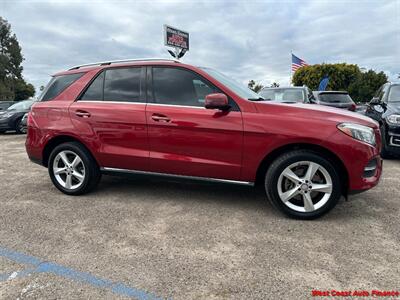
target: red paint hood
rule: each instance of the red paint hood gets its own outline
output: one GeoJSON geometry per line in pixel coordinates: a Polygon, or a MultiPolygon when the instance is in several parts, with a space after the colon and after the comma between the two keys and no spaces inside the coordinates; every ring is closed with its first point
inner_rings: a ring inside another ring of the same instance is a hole
{"type": "Polygon", "coordinates": [[[325,121],[325,122],[340,123],[347,122],[359,124],[375,128],[379,128],[379,124],[369,117],[350,111],[316,104],[290,103],[291,104],[262,101],[260,102],[254,102],[258,112],[268,114],[280,115],[282,118],[287,117],[301,118],[325,121]]]}

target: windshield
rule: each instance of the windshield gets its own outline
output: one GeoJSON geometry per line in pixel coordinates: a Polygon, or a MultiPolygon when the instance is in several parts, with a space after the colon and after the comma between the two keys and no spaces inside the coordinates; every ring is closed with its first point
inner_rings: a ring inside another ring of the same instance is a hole
{"type": "Polygon", "coordinates": [[[400,85],[393,85],[390,89],[390,90],[388,98],[388,102],[400,102],[400,85]]]}
{"type": "Polygon", "coordinates": [[[319,98],[321,102],[334,103],[351,103],[352,101],[351,97],[347,94],[343,93],[320,93],[319,96],[319,98]]]}
{"type": "Polygon", "coordinates": [[[15,104],[14,104],[7,109],[9,110],[29,110],[32,105],[34,102],[33,100],[30,100],[26,101],[22,101],[15,104]]]}
{"type": "Polygon", "coordinates": [[[302,89],[288,88],[281,88],[277,89],[267,88],[260,91],[260,94],[264,99],[269,100],[281,102],[304,102],[304,94],[302,89]]]}
{"type": "Polygon", "coordinates": [[[243,98],[248,99],[252,99],[256,100],[260,99],[260,95],[256,93],[244,85],[234,80],[215,70],[214,69],[201,67],[200,69],[201,69],[230,89],[238,95],[243,98]]]}

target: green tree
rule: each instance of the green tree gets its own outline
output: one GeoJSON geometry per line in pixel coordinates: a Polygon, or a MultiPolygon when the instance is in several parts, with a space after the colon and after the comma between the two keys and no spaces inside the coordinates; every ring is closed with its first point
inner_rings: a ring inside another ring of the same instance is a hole
{"type": "Polygon", "coordinates": [[[248,87],[252,90],[257,93],[258,92],[264,87],[264,86],[259,83],[257,83],[253,80],[250,80],[248,83],[248,87]]]}
{"type": "Polygon", "coordinates": [[[23,57],[21,52],[21,48],[15,34],[12,33],[10,24],[0,16],[0,100],[22,100],[33,96],[35,92],[34,87],[30,84],[26,83],[22,76],[23,67],[22,66],[23,57]]]}
{"type": "Polygon", "coordinates": [[[378,73],[372,70],[362,73],[357,65],[353,64],[340,63],[336,64],[320,64],[308,66],[300,68],[294,73],[292,81],[295,86],[307,85],[311,90],[317,90],[318,87],[321,80],[324,76],[329,76],[329,82],[326,90],[343,90],[348,91],[353,100],[360,102],[365,102],[369,101],[380,86],[387,81],[387,76],[382,72],[378,73]]]}
{"type": "Polygon", "coordinates": [[[388,77],[382,72],[377,73],[372,70],[367,70],[369,71],[359,74],[356,80],[349,85],[348,90],[353,99],[359,102],[366,102],[370,101],[375,94],[379,87],[388,81],[388,77]]]}

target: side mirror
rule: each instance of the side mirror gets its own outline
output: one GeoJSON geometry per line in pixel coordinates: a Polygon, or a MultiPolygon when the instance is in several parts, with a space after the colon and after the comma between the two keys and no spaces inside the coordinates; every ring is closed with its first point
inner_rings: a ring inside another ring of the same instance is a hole
{"type": "Polygon", "coordinates": [[[380,105],[381,103],[379,98],[377,97],[373,97],[370,102],[371,105],[380,105]]]}
{"type": "Polygon", "coordinates": [[[212,109],[227,110],[230,108],[228,98],[225,94],[221,93],[212,93],[214,94],[210,94],[205,97],[205,108],[208,109],[212,109]]]}

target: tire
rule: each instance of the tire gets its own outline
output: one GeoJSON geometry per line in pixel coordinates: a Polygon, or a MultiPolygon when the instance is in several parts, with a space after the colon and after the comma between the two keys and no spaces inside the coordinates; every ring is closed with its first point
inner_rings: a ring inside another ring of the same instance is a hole
{"type": "Polygon", "coordinates": [[[81,195],[89,192],[95,188],[101,177],[101,173],[95,160],[86,148],[79,143],[75,142],[68,142],[59,145],[53,149],[50,155],[48,165],[48,171],[53,184],[62,192],[68,195],[81,195]],[[79,159],[75,160],[76,156],[79,159]]]}
{"type": "Polygon", "coordinates": [[[24,128],[22,124],[22,119],[20,119],[16,121],[15,126],[16,133],[21,134],[22,134],[26,133],[26,129],[24,132],[24,128]]]}
{"type": "Polygon", "coordinates": [[[382,145],[381,154],[380,152],[381,157],[386,159],[391,158],[390,152],[387,149],[387,145],[386,132],[384,127],[382,125],[380,128],[381,133],[382,145]]]}
{"type": "Polygon", "coordinates": [[[315,152],[307,150],[294,150],[280,156],[271,164],[266,173],[265,178],[265,188],[267,196],[273,206],[286,215],[291,218],[307,220],[319,218],[333,208],[338,202],[342,193],[342,184],[337,171],[332,163],[328,160],[315,152]],[[306,171],[310,171],[309,175],[306,171]]]}

